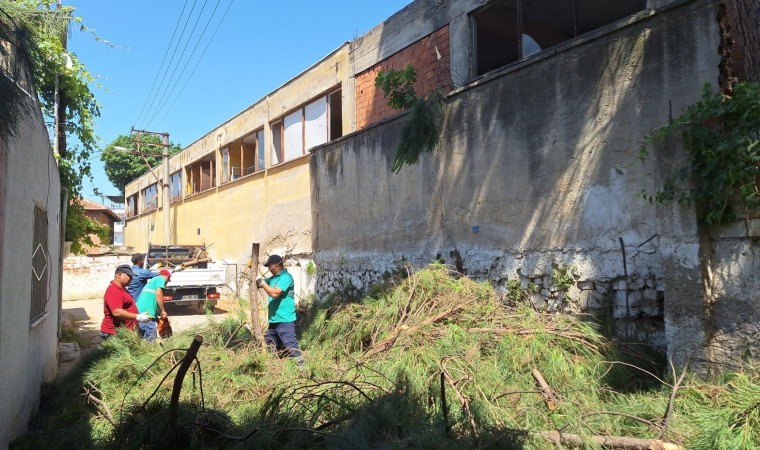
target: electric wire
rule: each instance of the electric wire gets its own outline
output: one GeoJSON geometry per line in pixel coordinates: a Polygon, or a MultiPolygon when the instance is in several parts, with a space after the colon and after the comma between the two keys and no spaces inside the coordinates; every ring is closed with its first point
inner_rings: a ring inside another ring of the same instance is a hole
{"type": "MultiPolygon", "coordinates": [[[[155,96],[159,99],[155,110],[153,110],[152,115],[146,113],[146,117],[150,116],[151,117],[142,128],[145,129],[150,128],[150,126],[155,117],[160,110],[165,100],[166,94],[174,83],[176,85],[175,76],[180,65],[184,59],[187,49],[193,39],[195,32],[198,28],[198,24],[209,1],[205,0],[202,7],[192,26],[192,30],[185,42],[179,57],[174,67],[167,83],[163,91],[160,96],[155,96]]],[[[198,39],[202,39],[202,34],[198,39]]],[[[210,16],[209,21],[213,18],[210,16]]]]}
{"type": "MultiPolygon", "coordinates": [[[[217,0],[217,2],[194,47],[184,65],[180,71],[180,74],[168,93],[165,100],[162,98],[154,114],[149,121],[149,126],[170,100],[178,84],[186,72],[187,67],[192,60],[207,30],[218,10],[221,0],[217,0]]],[[[228,7],[217,26],[212,36],[207,43],[206,48],[210,45],[220,25],[226,16],[229,6],[228,7]]],[[[197,65],[197,63],[193,70],[187,76],[187,81],[191,78],[197,65]]],[[[161,123],[166,114],[165,114],[158,123],[161,123]]],[[[201,56],[198,61],[203,58],[201,56]]],[[[203,53],[205,55],[205,49],[203,53]]],[[[178,99],[180,94],[178,94],[178,99]]]]}
{"type": "Polygon", "coordinates": [[[137,117],[137,118],[133,123],[137,123],[140,119],[146,107],[155,87],[162,70],[172,44],[176,35],[177,30],[179,29],[179,25],[186,9],[187,3],[184,3],[182,10],[176,24],[170,40],[168,44],[161,63],[154,79],[151,87],[147,96],[137,117]]]}
{"type": "MultiPolygon", "coordinates": [[[[163,71],[163,72],[159,86],[151,100],[150,105],[148,108],[148,113],[146,113],[146,118],[152,109],[158,95],[164,85],[164,83],[167,74],[173,62],[180,44],[183,38],[188,25],[189,21],[192,16],[197,0],[194,0],[190,11],[183,25],[183,28],[177,41],[173,52],[169,62],[167,65],[167,70],[163,71]]],[[[140,123],[139,121],[136,121],[136,125],[140,123]]],[[[147,128],[142,126],[141,128],[147,128]]]]}
{"type": "Polygon", "coordinates": [[[160,120],[155,125],[160,125],[174,106],[181,96],[206,53],[218,31],[220,27],[227,15],[234,1],[235,0],[230,0],[230,2],[206,45],[196,63],[193,67],[183,85],[171,104],[166,110],[160,120]]]}

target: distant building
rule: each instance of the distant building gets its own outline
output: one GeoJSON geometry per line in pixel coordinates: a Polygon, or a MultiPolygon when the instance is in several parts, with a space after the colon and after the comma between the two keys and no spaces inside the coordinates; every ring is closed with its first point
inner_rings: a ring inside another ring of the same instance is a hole
{"type": "Polygon", "coordinates": [[[105,197],[110,200],[111,203],[109,207],[120,219],[119,221],[114,223],[113,235],[113,239],[112,241],[113,245],[122,246],[124,245],[123,231],[125,220],[125,211],[126,213],[124,198],[122,195],[114,195],[105,197]]]}
{"type": "Polygon", "coordinates": [[[86,216],[103,225],[106,225],[109,229],[109,237],[107,242],[102,242],[98,236],[93,235],[91,237],[95,245],[114,245],[115,229],[116,224],[122,223],[123,219],[113,211],[106,206],[86,199],[81,199],[80,201],[85,211],[86,216]]]}

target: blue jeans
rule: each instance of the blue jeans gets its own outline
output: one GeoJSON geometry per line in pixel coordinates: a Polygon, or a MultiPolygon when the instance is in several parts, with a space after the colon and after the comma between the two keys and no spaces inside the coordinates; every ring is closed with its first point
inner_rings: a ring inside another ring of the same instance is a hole
{"type": "Polygon", "coordinates": [[[298,345],[294,322],[284,322],[282,323],[269,323],[265,338],[266,345],[271,348],[274,353],[283,350],[285,355],[294,358],[300,358],[301,354],[298,345]]]}
{"type": "Polygon", "coordinates": [[[138,322],[138,333],[141,338],[149,342],[154,342],[157,337],[157,321],[152,320],[148,322],[138,322]]]}

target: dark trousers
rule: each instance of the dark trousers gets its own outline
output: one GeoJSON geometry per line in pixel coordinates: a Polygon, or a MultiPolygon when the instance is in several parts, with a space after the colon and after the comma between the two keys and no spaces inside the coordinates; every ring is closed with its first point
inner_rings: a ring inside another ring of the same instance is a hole
{"type": "Polygon", "coordinates": [[[294,322],[284,322],[282,323],[269,323],[265,338],[266,345],[271,348],[273,352],[283,351],[285,356],[296,358],[300,357],[301,353],[299,349],[296,334],[294,322]]]}

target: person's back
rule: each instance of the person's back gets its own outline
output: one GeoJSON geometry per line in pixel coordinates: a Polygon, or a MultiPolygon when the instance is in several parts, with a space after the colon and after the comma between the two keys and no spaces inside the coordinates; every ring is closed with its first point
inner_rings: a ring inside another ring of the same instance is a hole
{"type": "Polygon", "coordinates": [[[132,269],[134,275],[127,288],[133,299],[138,300],[147,282],[155,277],[158,273],[142,268],[145,255],[138,253],[134,253],[131,258],[133,264],[132,269]]]}

